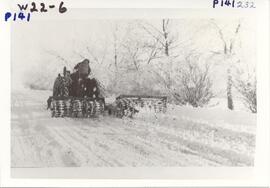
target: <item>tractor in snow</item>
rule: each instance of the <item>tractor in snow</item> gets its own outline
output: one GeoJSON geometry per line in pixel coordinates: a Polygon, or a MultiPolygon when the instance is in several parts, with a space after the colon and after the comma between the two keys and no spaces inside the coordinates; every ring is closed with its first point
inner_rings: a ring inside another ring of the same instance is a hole
{"type": "Polygon", "coordinates": [[[52,117],[62,117],[85,118],[97,117],[97,116],[106,114],[112,116],[121,118],[124,117],[132,117],[142,109],[147,108],[155,112],[161,112],[165,113],[167,108],[167,96],[156,96],[134,95],[121,95],[116,98],[114,102],[109,104],[105,102],[105,98],[102,95],[100,91],[101,86],[99,82],[94,78],[90,78],[88,77],[91,71],[89,64],[89,60],[85,59],[85,60],[77,64],[74,68],[73,74],[64,67],[62,75],[58,73],[58,75],[54,82],[53,91],[53,95],[49,97],[47,101],[47,105],[48,109],[50,109],[52,117]]]}

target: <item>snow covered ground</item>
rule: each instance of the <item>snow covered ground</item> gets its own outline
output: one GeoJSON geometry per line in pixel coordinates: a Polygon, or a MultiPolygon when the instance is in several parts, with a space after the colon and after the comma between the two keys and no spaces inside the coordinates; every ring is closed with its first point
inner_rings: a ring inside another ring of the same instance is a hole
{"type": "Polygon", "coordinates": [[[255,141],[256,119],[256,115],[247,112],[235,111],[231,111],[215,107],[209,108],[201,108],[195,109],[191,107],[169,106],[167,114],[140,113],[132,119],[127,118],[121,119],[105,116],[92,119],[50,118],[50,112],[46,110],[46,101],[51,92],[45,91],[38,91],[23,90],[12,92],[12,99],[11,110],[12,114],[11,125],[11,167],[84,167],[88,166],[95,167],[119,167],[123,166],[128,167],[175,166],[252,166],[254,162],[255,141]]]}

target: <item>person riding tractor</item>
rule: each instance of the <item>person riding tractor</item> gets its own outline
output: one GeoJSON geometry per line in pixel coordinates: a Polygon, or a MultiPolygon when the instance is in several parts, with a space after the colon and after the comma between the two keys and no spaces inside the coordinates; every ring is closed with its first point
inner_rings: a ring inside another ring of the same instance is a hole
{"type": "Polygon", "coordinates": [[[125,116],[132,118],[134,114],[138,113],[140,111],[136,108],[148,107],[155,110],[155,112],[165,112],[167,107],[167,97],[151,96],[129,95],[121,95],[116,98],[115,102],[111,103],[105,103],[105,98],[102,96],[106,96],[104,88],[99,83],[95,78],[92,79],[88,76],[92,73],[89,64],[89,60],[85,59],[74,66],[73,74],[64,67],[63,71],[63,75],[59,74],[55,80],[53,88],[53,96],[50,96],[47,101],[47,109],[51,109],[51,117],[72,117],[76,118],[87,117],[95,117],[102,114],[106,114],[111,115],[121,118],[125,116]]]}
{"type": "Polygon", "coordinates": [[[92,98],[98,98],[100,94],[100,90],[99,89],[97,80],[95,78],[91,79],[88,76],[90,75],[91,71],[89,64],[89,61],[90,60],[86,59],[81,62],[80,62],[76,65],[75,65],[73,73],[70,74],[70,71],[67,71],[65,66],[63,71],[63,75],[62,77],[59,73],[54,83],[53,92],[53,96],[56,97],[69,97],[67,96],[74,97],[83,98],[87,97],[92,98]]]}

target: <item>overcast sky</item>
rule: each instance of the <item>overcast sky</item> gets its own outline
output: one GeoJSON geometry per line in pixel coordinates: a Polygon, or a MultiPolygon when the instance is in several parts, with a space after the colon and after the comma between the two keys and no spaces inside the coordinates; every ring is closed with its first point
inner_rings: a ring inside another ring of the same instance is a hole
{"type": "MultiPolygon", "coordinates": [[[[83,20],[45,20],[33,21],[29,24],[21,24],[15,23],[12,25],[11,44],[12,75],[13,83],[19,83],[22,79],[24,74],[34,67],[45,64],[52,60],[52,56],[48,54],[48,51],[52,51],[57,53],[73,62],[74,60],[74,64],[82,60],[80,56],[76,55],[76,51],[83,53],[83,47],[88,43],[96,48],[104,48],[104,46],[110,46],[112,42],[111,40],[113,24],[117,23],[118,25],[125,24],[133,20],[115,20],[85,19],[83,20]]],[[[217,31],[208,25],[210,19],[181,19],[177,20],[173,20],[174,28],[179,35],[179,39],[185,44],[185,39],[192,39],[192,43],[200,50],[206,53],[212,50],[214,51],[222,48],[222,44],[217,31]]],[[[247,64],[256,64],[256,40],[255,36],[254,23],[248,20],[241,20],[242,25],[240,32],[241,49],[239,53],[247,64]]],[[[216,20],[216,22],[224,31],[226,33],[226,37],[230,38],[238,22],[238,19],[229,19],[227,20],[216,20]]],[[[159,18],[154,20],[140,20],[143,22],[147,22],[157,26],[162,22],[159,18]]]]}

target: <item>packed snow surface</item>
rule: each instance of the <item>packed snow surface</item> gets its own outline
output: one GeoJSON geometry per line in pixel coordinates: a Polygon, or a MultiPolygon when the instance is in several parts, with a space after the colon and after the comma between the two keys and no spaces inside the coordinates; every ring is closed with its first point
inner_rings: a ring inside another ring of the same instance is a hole
{"type": "Polygon", "coordinates": [[[11,163],[12,167],[118,167],[126,166],[124,167],[193,166],[252,166],[254,162],[255,139],[256,123],[256,115],[247,112],[233,111],[215,107],[211,108],[197,108],[169,105],[167,113],[163,114],[157,114],[147,111],[142,111],[133,118],[125,118],[121,119],[108,116],[101,116],[97,118],[88,119],[68,118],[50,118],[50,111],[46,110],[46,101],[51,92],[49,91],[40,91],[22,90],[12,92],[11,117],[11,163]]]}

